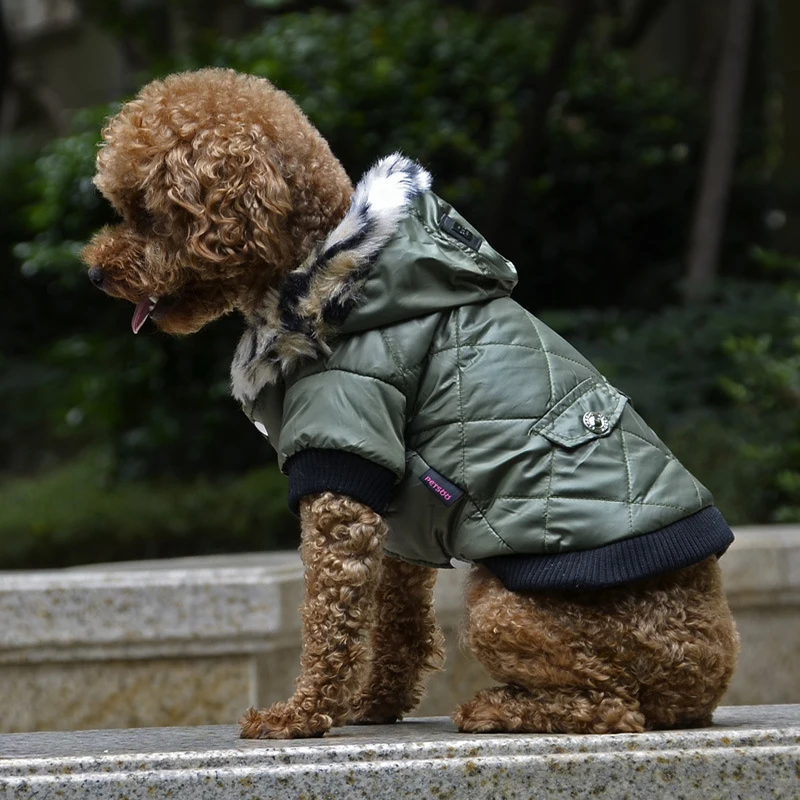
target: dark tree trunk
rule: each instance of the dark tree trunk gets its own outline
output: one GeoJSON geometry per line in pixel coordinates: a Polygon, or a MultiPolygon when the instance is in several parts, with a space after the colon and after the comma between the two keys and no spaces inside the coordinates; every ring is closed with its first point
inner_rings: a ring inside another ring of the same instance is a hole
{"type": "Polygon", "coordinates": [[[13,56],[2,3],[0,1],[0,132],[11,122],[5,118],[8,112],[12,82],[12,70],[13,56]]]}
{"type": "Polygon", "coordinates": [[[619,49],[633,49],[640,43],[665,8],[670,4],[671,0],[640,0],[626,23],[612,36],[611,41],[612,46],[619,49]]]}
{"type": "Polygon", "coordinates": [[[488,238],[499,241],[502,237],[501,232],[508,207],[518,192],[520,184],[532,173],[541,147],[546,137],[547,116],[557,93],[563,85],[573,61],[576,48],[594,16],[596,9],[594,0],[572,0],[568,14],[555,46],[548,66],[543,74],[532,78],[528,86],[522,88],[535,91],[533,100],[523,115],[517,139],[510,151],[506,172],[498,186],[486,230],[488,238]]]}
{"type": "Polygon", "coordinates": [[[754,0],[730,0],[727,26],[713,93],[711,120],[701,181],[694,218],[688,254],[684,296],[687,303],[705,300],[712,291],[718,267],[719,252],[739,135],[741,106],[744,91],[754,0]]]}

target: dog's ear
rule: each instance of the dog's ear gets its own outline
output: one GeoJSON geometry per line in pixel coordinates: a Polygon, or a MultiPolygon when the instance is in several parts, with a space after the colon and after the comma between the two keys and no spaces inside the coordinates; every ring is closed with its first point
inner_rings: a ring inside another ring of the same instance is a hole
{"type": "Polygon", "coordinates": [[[186,229],[176,232],[185,238],[186,252],[203,263],[231,267],[257,261],[273,266],[286,259],[285,223],[292,206],[289,188],[271,154],[270,143],[246,132],[232,136],[209,137],[206,141],[181,142],[165,154],[162,174],[157,181],[160,185],[154,192],[148,192],[148,205],[155,211],[162,210],[168,219],[185,221],[186,229]]]}

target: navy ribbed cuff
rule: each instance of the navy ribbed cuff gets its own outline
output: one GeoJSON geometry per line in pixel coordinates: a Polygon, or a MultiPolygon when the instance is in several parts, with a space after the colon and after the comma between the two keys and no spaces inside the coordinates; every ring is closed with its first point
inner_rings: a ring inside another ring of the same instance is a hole
{"type": "Polygon", "coordinates": [[[589,550],[548,555],[516,555],[492,557],[480,561],[511,591],[566,590],[601,589],[635,581],[684,568],[699,562],[712,555],[722,555],[734,540],[733,534],[717,507],[709,506],[696,513],[656,531],[628,538],[589,550]]]}
{"type": "Polygon", "coordinates": [[[289,479],[289,507],[293,514],[299,517],[299,505],[302,497],[325,492],[332,492],[348,496],[366,505],[379,514],[384,514],[388,506],[396,480],[394,472],[358,455],[344,451],[320,449],[307,449],[296,454],[287,461],[284,469],[289,479]]]}

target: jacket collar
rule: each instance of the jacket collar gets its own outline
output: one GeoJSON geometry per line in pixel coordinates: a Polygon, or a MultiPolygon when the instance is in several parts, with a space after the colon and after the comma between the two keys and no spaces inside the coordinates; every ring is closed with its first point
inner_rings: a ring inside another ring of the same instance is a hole
{"type": "Polygon", "coordinates": [[[237,347],[231,369],[232,395],[246,407],[251,407],[264,386],[276,383],[304,360],[317,358],[329,354],[328,342],[335,334],[357,302],[360,289],[379,253],[396,231],[413,199],[430,188],[431,176],[423,167],[398,153],[377,161],[356,186],[348,212],[343,219],[311,253],[301,265],[286,275],[281,284],[266,294],[261,308],[247,318],[247,328],[237,347]]]}

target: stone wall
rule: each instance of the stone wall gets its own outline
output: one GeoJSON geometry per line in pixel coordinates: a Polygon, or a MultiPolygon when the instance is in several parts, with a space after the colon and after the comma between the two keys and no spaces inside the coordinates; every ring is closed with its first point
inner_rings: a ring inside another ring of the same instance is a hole
{"type": "MultiPolygon", "coordinates": [[[[0,731],[66,730],[231,723],[249,705],[266,705],[291,694],[299,656],[299,607],[302,594],[302,569],[295,552],[118,564],[53,571],[0,573],[0,731]]],[[[722,560],[728,594],[743,638],[740,666],[724,702],[731,705],[800,702],[800,549],[800,526],[738,529],[736,542],[722,560]]],[[[457,648],[462,570],[442,571],[437,588],[437,614],[448,641],[448,660],[445,670],[433,677],[418,715],[443,715],[490,680],[481,667],[457,648]]]]}

